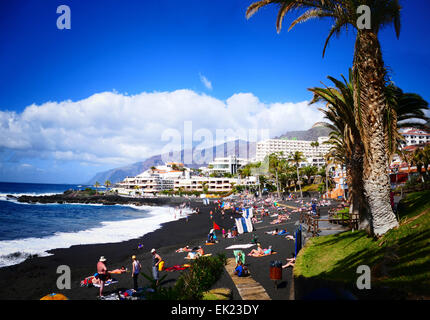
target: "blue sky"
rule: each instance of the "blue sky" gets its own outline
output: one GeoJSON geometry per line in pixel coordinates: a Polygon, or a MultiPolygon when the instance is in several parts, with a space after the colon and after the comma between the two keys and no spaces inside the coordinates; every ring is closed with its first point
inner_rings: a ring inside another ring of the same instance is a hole
{"type": "MultiPolygon", "coordinates": [[[[242,99],[248,103],[254,103],[262,108],[275,110],[277,104],[299,104],[312,98],[307,88],[319,85],[329,75],[337,77],[346,73],[352,62],[354,35],[352,31],[332,40],[323,59],[322,50],[330,25],[330,21],[314,21],[298,25],[291,32],[287,31],[291,16],[287,16],[282,32],[278,35],[275,28],[276,6],[264,8],[248,21],[245,17],[245,10],[252,1],[219,0],[215,1],[197,0],[182,1],[166,0],[155,1],[107,0],[101,1],[67,0],[16,0],[0,2],[0,105],[2,132],[9,143],[0,144],[0,181],[65,182],[78,183],[85,182],[96,172],[145,158],[158,151],[156,143],[144,146],[128,157],[111,156],[106,149],[95,155],[83,151],[77,152],[71,144],[65,145],[56,140],[38,142],[30,141],[28,127],[43,129],[36,132],[44,137],[50,132],[54,135],[65,131],[64,121],[56,122],[55,111],[59,104],[69,101],[69,108],[78,108],[77,104],[96,94],[111,92],[122,97],[158,92],[172,93],[183,89],[197,95],[196,101],[208,97],[227,106],[230,98],[240,94],[250,94],[242,99]],[[57,30],[57,5],[70,5],[72,30],[57,30]],[[34,104],[32,116],[33,122],[22,125],[23,112],[34,104]],[[48,101],[56,104],[48,119],[42,108],[48,101]],[[20,132],[26,132],[25,143],[20,143],[20,132]],[[87,154],[86,161],[78,160],[77,154],[87,154]],[[11,123],[9,117],[15,118],[15,127],[5,125],[11,123]],[[211,83],[211,87],[204,86],[203,77],[211,83]],[[13,131],[13,138],[7,135],[13,131]]],[[[430,102],[430,69],[429,2],[425,0],[402,1],[402,31],[398,41],[391,25],[380,33],[383,56],[394,82],[405,91],[418,93],[430,102]]],[[[115,130],[104,133],[105,122],[99,134],[115,143],[115,130]]],[[[298,128],[296,124],[286,122],[285,129],[277,127],[273,134],[298,128]]],[[[168,100],[179,107],[169,115],[173,118],[188,111],[168,100]]],[[[152,123],[153,118],[147,118],[143,128],[158,127],[152,123]]],[[[95,120],[84,127],[98,129],[99,123],[95,120]]],[[[119,122],[128,120],[119,113],[115,120],[119,122]]],[[[108,123],[114,127],[117,123],[109,118],[108,123]]],[[[305,122],[302,129],[308,129],[309,125],[305,122]]],[[[253,112],[258,114],[261,110],[256,107],[253,112]]],[[[104,121],[101,113],[100,124],[104,121]]]]}

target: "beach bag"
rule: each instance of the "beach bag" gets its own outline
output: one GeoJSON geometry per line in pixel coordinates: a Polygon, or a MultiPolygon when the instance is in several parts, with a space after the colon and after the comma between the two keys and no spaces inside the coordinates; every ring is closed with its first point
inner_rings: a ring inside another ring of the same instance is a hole
{"type": "Polygon", "coordinates": [[[158,270],[161,271],[164,269],[164,265],[165,263],[166,262],[162,261],[158,264],[158,270]]]}

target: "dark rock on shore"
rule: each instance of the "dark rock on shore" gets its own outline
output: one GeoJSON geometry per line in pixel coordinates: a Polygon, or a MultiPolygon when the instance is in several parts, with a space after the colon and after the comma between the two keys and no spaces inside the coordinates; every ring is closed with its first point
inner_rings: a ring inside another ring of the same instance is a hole
{"type": "Polygon", "coordinates": [[[180,204],[184,202],[183,198],[166,197],[156,198],[133,198],[120,196],[114,193],[100,194],[97,193],[93,194],[87,191],[77,191],[69,190],[61,194],[38,196],[30,196],[26,195],[18,197],[19,198],[13,197],[19,201],[17,202],[28,203],[40,203],[44,204],[55,203],[61,204],[70,203],[116,205],[134,205],[138,206],[147,205],[157,205],[157,206],[170,204],[180,204]]]}

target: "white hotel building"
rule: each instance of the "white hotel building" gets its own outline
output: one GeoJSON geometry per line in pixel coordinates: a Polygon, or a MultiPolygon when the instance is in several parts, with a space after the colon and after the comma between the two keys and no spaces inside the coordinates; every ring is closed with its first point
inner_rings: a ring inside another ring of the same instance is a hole
{"type": "Polygon", "coordinates": [[[278,139],[270,139],[258,142],[256,148],[256,161],[263,161],[265,157],[273,153],[278,153],[282,152],[285,158],[289,157],[297,151],[302,152],[307,161],[300,164],[301,167],[308,165],[311,165],[321,167],[325,165],[324,155],[330,150],[331,146],[323,143],[329,139],[328,137],[319,137],[317,141],[320,144],[316,147],[311,145],[314,141],[278,139]]]}
{"type": "Polygon", "coordinates": [[[402,131],[403,138],[404,136],[405,141],[401,143],[403,147],[414,145],[417,145],[430,143],[430,135],[428,132],[421,130],[413,128],[408,128],[402,131]]]}
{"type": "MultiPolygon", "coordinates": [[[[162,191],[166,191],[170,190],[177,191],[196,191],[203,192],[207,190],[207,192],[226,192],[230,191],[234,185],[241,185],[254,186],[258,183],[255,177],[249,177],[245,179],[236,178],[192,176],[190,169],[185,167],[182,163],[168,163],[163,166],[157,166],[142,173],[134,177],[128,177],[116,185],[112,190],[117,191],[119,194],[130,195],[156,194],[162,191]]],[[[223,158],[215,162],[224,163],[223,158]]],[[[227,170],[229,168],[223,168],[227,170]]]]}
{"type": "Polygon", "coordinates": [[[239,168],[248,164],[250,160],[242,158],[239,158],[235,156],[230,156],[228,157],[216,158],[211,162],[209,163],[207,167],[201,167],[202,173],[214,173],[216,172],[221,173],[236,174],[239,168]]]}

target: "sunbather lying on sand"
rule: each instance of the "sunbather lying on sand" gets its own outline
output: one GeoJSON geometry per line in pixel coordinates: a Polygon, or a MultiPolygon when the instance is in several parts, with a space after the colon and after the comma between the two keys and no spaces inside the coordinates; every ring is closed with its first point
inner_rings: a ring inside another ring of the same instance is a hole
{"type": "Polygon", "coordinates": [[[186,252],[190,252],[193,250],[188,247],[190,246],[185,246],[185,247],[177,249],[175,252],[177,253],[186,252]]]}
{"type": "Polygon", "coordinates": [[[127,270],[123,265],[120,269],[116,269],[111,271],[108,271],[109,273],[114,274],[121,274],[127,272],[127,270]]]}
{"type": "Polygon", "coordinates": [[[272,224],[276,224],[281,223],[285,221],[290,219],[289,215],[285,214],[282,215],[280,214],[277,219],[276,219],[269,223],[272,224]]]}
{"type": "Polygon", "coordinates": [[[252,249],[248,255],[249,256],[262,255],[263,253],[263,249],[261,248],[261,244],[259,243],[257,243],[257,249],[252,249]]]}
{"type": "Polygon", "coordinates": [[[194,259],[200,257],[204,255],[204,251],[201,247],[196,250],[197,251],[192,251],[188,253],[187,258],[188,259],[194,259]]]}
{"type": "Polygon", "coordinates": [[[251,250],[251,252],[247,255],[249,256],[258,257],[272,254],[272,246],[268,246],[270,247],[266,249],[262,249],[260,244],[258,244],[258,248],[256,249],[251,250]]]}
{"type": "Polygon", "coordinates": [[[290,267],[294,267],[295,263],[295,256],[293,253],[291,258],[288,258],[286,259],[287,263],[286,265],[282,266],[282,268],[286,268],[292,266],[290,267]]]}
{"type": "Polygon", "coordinates": [[[267,231],[266,234],[274,235],[278,233],[279,231],[277,227],[275,230],[271,231],[267,231]]]}

